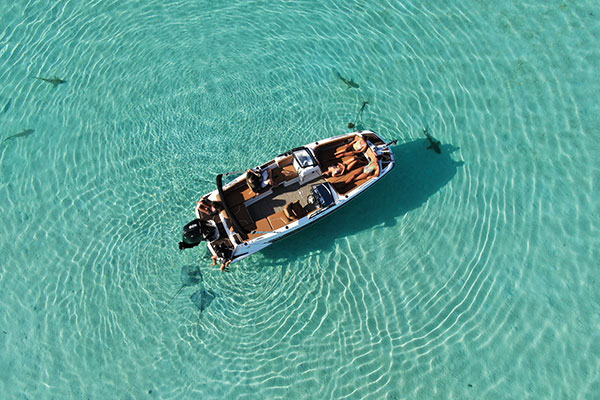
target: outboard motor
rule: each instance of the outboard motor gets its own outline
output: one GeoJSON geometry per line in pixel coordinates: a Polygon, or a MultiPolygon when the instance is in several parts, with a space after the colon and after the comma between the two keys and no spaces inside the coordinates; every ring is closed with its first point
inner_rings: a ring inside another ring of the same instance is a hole
{"type": "Polygon", "coordinates": [[[179,243],[179,250],[195,247],[203,241],[213,241],[219,239],[219,233],[215,222],[211,220],[207,221],[199,219],[195,219],[184,226],[183,231],[183,241],[179,243]]]}

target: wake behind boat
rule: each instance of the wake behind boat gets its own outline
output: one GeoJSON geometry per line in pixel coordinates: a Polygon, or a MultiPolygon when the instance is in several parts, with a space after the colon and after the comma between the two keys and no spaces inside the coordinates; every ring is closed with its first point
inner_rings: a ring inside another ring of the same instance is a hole
{"type": "Polygon", "coordinates": [[[324,217],[350,201],[391,171],[396,163],[390,147],[395,141],[386,144],[376,132],[366,130],[341,135],[311,143],[284,153],[262,165],[249,170],[228,183],[222,182],[226,175],[220,174],[216,178],[217,189],[203,196],[195,210],[196,218],[183,228],[183,240],[179,244],[180,249],[195,247],[203,241],[207,241],[207,245],[215,260],[220,260],[223,268],[248,256],[324,217]]]}

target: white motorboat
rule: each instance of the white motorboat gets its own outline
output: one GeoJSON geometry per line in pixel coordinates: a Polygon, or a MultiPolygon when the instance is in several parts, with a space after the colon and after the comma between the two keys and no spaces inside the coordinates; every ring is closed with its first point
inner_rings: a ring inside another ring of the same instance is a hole
{"type": "Polygon", "coordinates": [[[363,130],[320,140],[289,151],[278,156],[264,164],[243,173],[227,183],[223,181],[229,174],[219,174],[216,179],[217,189],[203,196],[195,210],[196,218],[183,228],[183,241],[178,244],[180,249],[194,247],[206,240],[210,252],[223,263],[236,262],[303,228],[335,211],[380,180],[393,169],[396,161],[390,146],[397,141],[386,143],[375,131],[363,130]]]}

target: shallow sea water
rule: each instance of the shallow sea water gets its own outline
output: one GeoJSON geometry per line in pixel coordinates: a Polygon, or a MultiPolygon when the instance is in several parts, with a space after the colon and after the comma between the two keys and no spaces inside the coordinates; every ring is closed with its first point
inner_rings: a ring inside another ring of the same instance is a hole
{"type": "Polygon", "coordinates": [[[211,1],[1,1],[0,21],[0,259],[0,394],[9,399],[203,398],[250,399],[600,398],[600,285],[599,118],[600,12],[594,1],[534,1],[503,5],[477,2],[211,1]],[[331,217],[235,265],[228,274],[211,267],[204,247],[181,252],[176,248],[182,225],[192,219],[195,200],[213,188],[215,174],[255,166],[292,147],[347,131],[363,101],[370,101],[357,124],[398,140],[396,169],[379,184],[331,217]],[[180,285],[184,265],[199,265],[204,278],[200,286],[183,288],[169,305],[180,285]],[[201,314],[189,297],[201,287],[216,296],[201,314]],[[424,124],[444,144],[441,156],[429,150],[420,130],[424,124]],[[33,77],[55,75],[68,81],[56,88],[33,77]],[[335,71],[361,86],[351,90],[335,75],[335,71]],[[5,140],[29,127],[33,134],[5,140]]]}

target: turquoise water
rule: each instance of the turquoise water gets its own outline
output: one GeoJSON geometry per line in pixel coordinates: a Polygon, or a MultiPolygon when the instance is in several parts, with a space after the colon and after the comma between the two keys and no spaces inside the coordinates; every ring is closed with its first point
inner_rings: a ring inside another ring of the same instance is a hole
{"type": "Polygon", "coordinates": [[[31,128],[34,133],[0,142],[0,330],[0,394],[9,399],[203,398],[252,399],[599,398],[600,394],[600,283],[599,120],[600,10],[591,0],[494,5],[486,2],[202,1],[4,1],[0,1],[0,135],[3,139],[31,128]],[[328,219],[239,263],[228,274],[211,267],[203,248],[179,252],[180,228],[193,217],[194,201],[212,188],[215,174],[257,165],[290,148],[344,132],[365,99],[369,101],[358,124],[391,139],[398,138],[396,168],[384,181],[328,219]],[[168,304],[181,285],[181,268],[198,264],[205,278],[200,286],[186,287],[168,304]],[[201,314],[189,297],[202,286],[216,296],[201,314]],[[423,125],[444,144],[441,156],[427,149],[420,130],[423,125]],[[68,81],[56,87],[32,77],[56,76],[68,81]],[[361,85],[349,90],[333,71],[361,85]]]}

